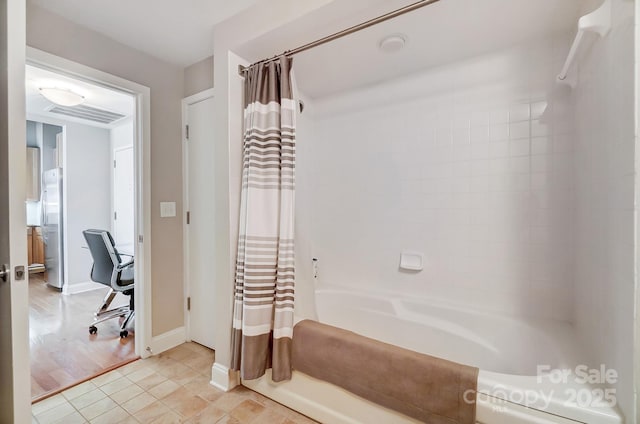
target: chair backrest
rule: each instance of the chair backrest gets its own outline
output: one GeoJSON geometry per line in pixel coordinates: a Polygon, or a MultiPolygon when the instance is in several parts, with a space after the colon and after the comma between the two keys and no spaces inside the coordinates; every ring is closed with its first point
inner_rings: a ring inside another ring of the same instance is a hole
{"type": "Polygon", "coordinates": [[[100,230],[90,229],[82,232],[87,243],[93,259],[94,263],[91,273],[91,279],[96,282],[111,286],[112,275],[115,267],[121,263],[121,258],[116,249],[114,241],[109,232],[105,230],[100,230]]]}

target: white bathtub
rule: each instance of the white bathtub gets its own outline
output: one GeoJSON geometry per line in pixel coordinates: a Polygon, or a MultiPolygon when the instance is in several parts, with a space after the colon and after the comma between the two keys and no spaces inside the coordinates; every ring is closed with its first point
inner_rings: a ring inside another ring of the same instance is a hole
{"type": "Polygon", "coordinates": [[[553,383],[552,378],[558,377],[558,373],[538,375],[538,366],[547,365],[553,369],[573,369],[580,364],[578,348],[570,325],[556,322],[533,322],[421,300],[398,297],[391,294],[364,294],[335,287],[324,286],[314,292],[319,321],[408,349],[480,368],[478,387],[480,394],[477,409],[478,421],[484,423],[559,423],[582,422],[592,424],[610,424],[623,422],[615,409],[597,403],[601,388],[575,382],[575,375],[566,377],[567,382],[553,383]],[[574,395],[581,397],[572,402],[574,395]]]}

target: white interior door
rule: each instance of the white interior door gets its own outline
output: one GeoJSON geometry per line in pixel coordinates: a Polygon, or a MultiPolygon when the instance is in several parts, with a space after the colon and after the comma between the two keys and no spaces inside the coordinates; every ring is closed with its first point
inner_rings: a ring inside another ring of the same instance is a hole
{"type": "Polygon", "coordinates": [[[186,228],[186,268],[185,272],[188,283],[187,287],[190,306],[187,319],[190,339],[207,347],[214,348],[214,329],[213,320],[215,308],[213,279],[216,260],[214,237],[215,207],[214,203],[213,136],[214,130],[213,126],[214,106],[213,97],[208,97],[185,105],[185,116],[188,127],[188,139],[185,143],[185,190],[186,210],[189,216],[186,228]]]}
{"type": "Polygon", "coordinates": [[[119,245],[133,246],[134,242],[134,229],[135,213],[134,206],[135,198],[134,187],[135,183],[134,166],[134,153],[133,146],[114,150],[114,221],[113,229],[115,241],[119,245]]]}
{"type": "Polygon", "coordinates": [[[0,276],[0,423],[31,423],[29,364],[28,291],[26,219],[26,151],[25,146],[26,134],[25,121],[25,27],[26,23],[25,2],[21,0],[10,0],[0,3],[0,271],[4,265],[8,271],[0,276]]]}

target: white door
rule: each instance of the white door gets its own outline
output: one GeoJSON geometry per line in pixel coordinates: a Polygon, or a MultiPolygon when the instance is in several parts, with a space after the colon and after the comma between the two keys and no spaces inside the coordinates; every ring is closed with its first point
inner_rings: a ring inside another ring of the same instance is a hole
{"type": "Polygon", "coordinates": [[[113,227],[115,240],[118,245],[133,246],[134,242],[134,227],[135,213],[134,206],[135,198],[134,187],[135,183],[134,166],[134,155],[133,146],[114,150],[114,225],[113,227]]]}
{"type": "Polygon", "coordinates": [[[8,271],[0,279],[0,423],[31,423],[30,392],[28,306],[27,246],[26,227],[26,154],[25,143],[26,137],[25,118],[25,2],[21,0],[8,0],[0,3],[0,270],[4,264],[8,271]]]}
{"type": "Polygon", "coordinates": [[[193,103],[186,103],[185,117],[188,125],[188,139],[185,143],[185,197],[189,223],[186,227],[186,268],[185,272],[188,282],[187,296],[190,297],[188,315],[189,339],[214,349],[214,329],[213,320],[215,307],[213,279],[216,260],[214,237],[215,207],[214,203],[213,136],[213,126],[214,106],[213,97],[209,97],[193,103]]]}

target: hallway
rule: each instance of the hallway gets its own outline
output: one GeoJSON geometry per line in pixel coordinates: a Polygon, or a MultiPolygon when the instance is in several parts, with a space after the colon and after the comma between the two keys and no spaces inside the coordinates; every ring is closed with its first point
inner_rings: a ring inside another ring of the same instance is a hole
{"type": "MultiPolygon", "coordinates": [[[[132,328],[128,337],[120,340],[118,320],[113,319],[98,325],[98,334],[90,336],[88,328],[93,318],[93,314],[106,293],[107,289],[94,290],[67,296],[47,285],[39,274],[31,274],[29,284],[29,299],[31,375],[31,395],[34,400],[89,378],[135,358],[135,337],[132,328]]],[[[129,300],[120,294],[114,301],[113,306],[124,304],[129,300]]]]}

